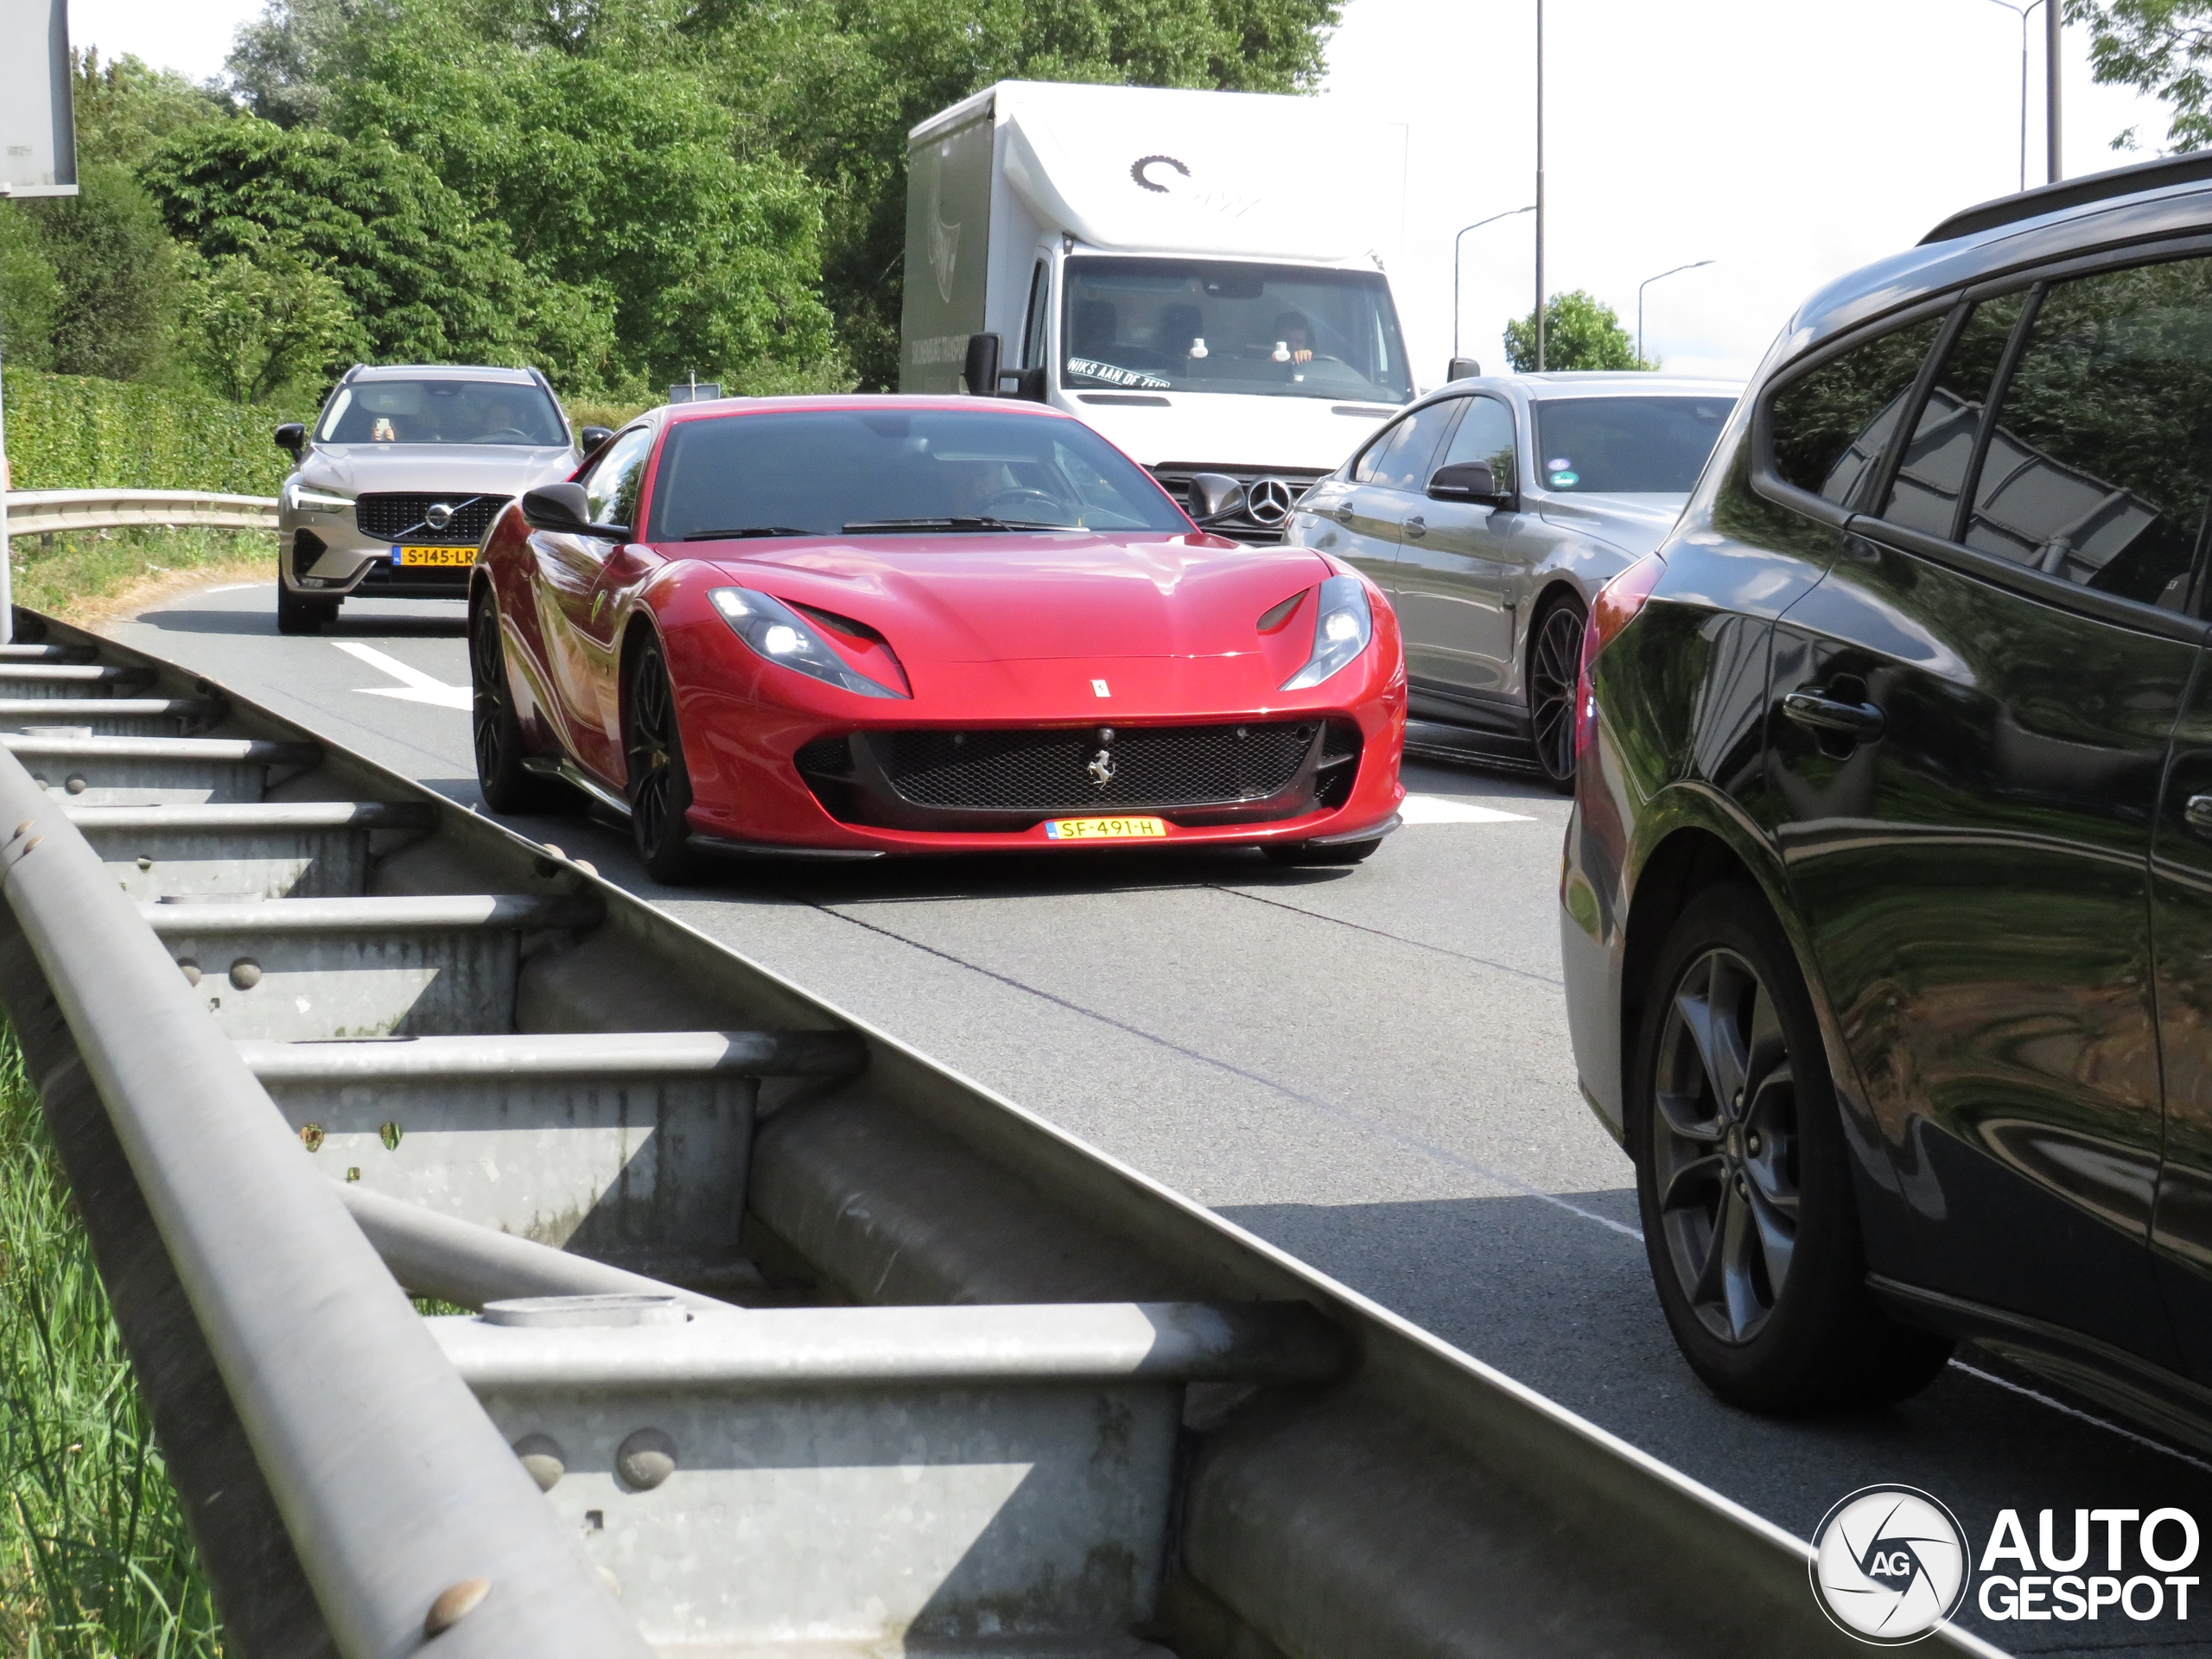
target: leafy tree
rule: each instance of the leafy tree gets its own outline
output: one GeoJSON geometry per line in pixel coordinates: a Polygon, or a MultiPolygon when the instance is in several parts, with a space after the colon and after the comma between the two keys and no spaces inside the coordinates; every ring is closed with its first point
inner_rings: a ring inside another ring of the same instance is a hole
{"type": "Polygon", "coordinates": [[[49,325],[50,365],[58,372],[123,379],[160,379],[169,369],[178,298],[177,251],[150,197],[126,169],[110,163],[81,168],[78,196],[34,200],[22,204],[35,224],[44,259],[58,283],[49,325]]]}
{"type": "Polygon", "coordinates": [[[144,162],[165,138],[184,129],[232,116],[235,110],[226,95],[194,83],[173,71],[156,71],[133,54],[102,64],[95,48],[73,53],[73,94],[79,159],[84,164],[111,163],[133,168],[144,162]]]}
{"type": "MultiPolygon", "coordinates": [[[[1642,358],[1612,308],[1580,289],[1549,296],[1545,308],[1545,365],[1548,370],[1656,370],[1659,359],[1642,358]]],[[[1532,311],[1527,317],[1508,321],[1503,342],[1511,367],[1517,372],[1531,372],[1536,366],[1535,314],[1532,311]]]]}
{"type": "MultiPolygon", "coordinates": [[[[2090,26],[2093,77],[2101,83],[2129,86],[2159,98],[2173,111],[2166,137],[2168,148],[2177,154],[2212,145],[2212,0],[2065,0],[2065,20],[2090,26]]],[[[2130,128],[2113,141],[2114,149],[2136,147],[2136,129],[2130,128]]]]}
{"type": "Polygon", "coordinates": [[[237,403],[270,403],[281,392],[321,380],[356,332],[353,315],[341,284],[289,245],[268,237],[247,251],[206,261],[192,256],[186,308],[193,358],[209,386],[237,403]]]}
{"type": "Polygon", "coordinates": [[[45,252],[38,226],[20,203],[0,203],[0,350],[10,365],[36,369],[50,368],[53,356],[52,328],[60,297],[60,282],[45,252]]]}

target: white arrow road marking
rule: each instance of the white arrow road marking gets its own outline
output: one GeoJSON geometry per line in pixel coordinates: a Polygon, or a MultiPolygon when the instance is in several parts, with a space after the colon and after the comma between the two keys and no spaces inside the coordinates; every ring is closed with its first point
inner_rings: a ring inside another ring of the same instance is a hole
{"type": "Polygon", "coordinates": [[[349,641],[332,641],[335,647],[404,683],[396,687],[356,688],[362,692],[457,709],[467,710],[473,705],[470,688],[447,684],[409,664],[365,645],[349,641]]]}
{"type": "Polygon", "coordinates": [[[1402,822],[1408,825],[1446,823],[1483,823],[1535,821],[1530,815],[1516,814],[1440,797],[1408,793],[1398,809],[1402,822]]]}

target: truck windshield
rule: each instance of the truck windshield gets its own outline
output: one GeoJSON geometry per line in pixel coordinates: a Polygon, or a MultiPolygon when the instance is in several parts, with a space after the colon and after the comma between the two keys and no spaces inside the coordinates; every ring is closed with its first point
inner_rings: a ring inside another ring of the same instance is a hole
{"type": "Polygon", "coordinates": [[[1727,397],[1651,396],[1538,400],[1535,410],[1539,476],[1544,489],[1578,493],[1687,493],[1692,490],[1735,403],[1727,397]]]}
{"type": "Polygon", "coordinates": [[[449,378],[365,380],[339,388],[321,421],[316,441],[325,443],[417,443],[561,447],[569,442],[560,413],[550,398],[533,383],[449,378]]]}
{"type": "Polygon", "coordinates": [[[764,412],[677,421],[664,446],[654,483],[649,533],[658,543],[764,537],[917,533],[1039,528],[1187,532],[1191,525],[1152,478],[1080,422],[1043,413],[899,407],[889,401],[871,409],[764,412]]]}
{"type": "Polygon", "coordinates": [[[1067,387],[1270,395],[1399,404],[1410,400],[1412,388],[1390,292],[1380,272],[1326,270],[1307,267],[1170,258],[1080,257],[1066,262],[1063,378],[1067,387]]]}

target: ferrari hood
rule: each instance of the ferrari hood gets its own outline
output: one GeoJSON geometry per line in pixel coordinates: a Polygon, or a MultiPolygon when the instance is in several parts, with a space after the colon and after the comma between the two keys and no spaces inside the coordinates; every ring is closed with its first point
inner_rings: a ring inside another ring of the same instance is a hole
{"type": "Polygon", "coordinates": [[[305,456],[298,474],[303,486],[353,496],[371,492],[416,492],[511,495],[570,476],[578,462],[567,448],[473,445],[363,445],[315,446],[305,456]]]}
{"type": "Polygon", "coordinates": [[[1121,537],[1077,531],[1052,534],[944,535],[796,539],[715,562],[736,583],[862,621],[885,635],[903,660],[954,664],[1076,658],[1192,658],[1250,653],[1261,647],[1255,624],[1262,613],[1331,575],[1332,567],[1310,550],[1240,546],[1195,536],[1121,537]]]}

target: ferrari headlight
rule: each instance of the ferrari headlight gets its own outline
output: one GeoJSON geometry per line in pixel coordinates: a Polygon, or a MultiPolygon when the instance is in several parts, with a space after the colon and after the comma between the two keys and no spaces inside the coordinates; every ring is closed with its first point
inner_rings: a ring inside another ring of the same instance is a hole
{"type": "Polygon", "coordinates": [[[1347,575],[1327,578],[1319,587],[1319,612],[1312,657],[1281,689],[1287,690],[1307,689],[1320,684],[1359,657],[1372,639],[1373,620],[1364,585],[1359,577],[1347,575]]]}
{"type": "Polygon", "coordinates": [[[735,588],[711,589],[709,601],[740,639],[759,655],[782,666],[861,695],[879,697],[897,697],[901,694],[852,669],[796,611],[772,597],[756,591],[735,588]]]}

